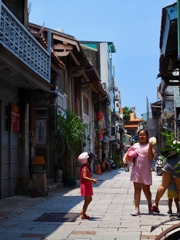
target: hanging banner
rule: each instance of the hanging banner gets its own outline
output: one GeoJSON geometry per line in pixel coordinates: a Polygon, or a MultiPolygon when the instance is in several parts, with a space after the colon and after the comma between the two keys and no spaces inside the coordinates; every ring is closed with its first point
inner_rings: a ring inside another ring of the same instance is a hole
{"type": "Polygon", "coordinates": [[[20,107],[17,106],[12,104],[11,107],[11,119],[12,131],[15,132],[19,133],[20,131],[20,107]]]}
{"type": "Polygon", "coordinates": [[[99,131],[98,136],[99,140],[103,140],[104,136],[104,134],[103,136],[105,125],[104,127],[104,122],[105,122],[103,113],[100,111],[97,113],[98,123],[98,127],[99,131]]]}

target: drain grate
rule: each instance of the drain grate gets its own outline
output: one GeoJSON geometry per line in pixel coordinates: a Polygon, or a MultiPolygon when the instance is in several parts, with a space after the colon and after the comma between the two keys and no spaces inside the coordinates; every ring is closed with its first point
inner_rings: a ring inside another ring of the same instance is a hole
{"type": "Polygon", "coordinates": [[[41,216],[34,220],[36,222],[73,222],[81,215],[78,213],[66,213],[54,212],[52,213],[45,213],[41,216]]]}

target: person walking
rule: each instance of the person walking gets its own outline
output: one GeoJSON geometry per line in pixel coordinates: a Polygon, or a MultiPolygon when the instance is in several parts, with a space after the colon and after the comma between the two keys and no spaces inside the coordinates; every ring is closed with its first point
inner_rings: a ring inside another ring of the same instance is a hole
{"type": "Polygon", "coordinates": [[[81,214],[81,218],[82,220],[91,218],[86,214],[86,212],[88,207],[92,199],[93,192],[92,183],[96,184],[98,182],[97,179],[95,179],[91,178],[91,174],[89,169],[89,165],[90,167],[94,155],[92,153],[88,154],[87,152],[84,152],[79,155],[78,160],[82,165],[81,169],[80,170],[80,188],[81,196],[85,197],[84,198],[84,201],[83,208],[80,214],[81,214]]]}
{"type": "Polygon", "coordinates": [[[132,213],[131,216],[136,216],[140,215],[140,205],[141,191],[143,190],[144,193],[148,203],[148,210],[150,214],[151,212],[151,208],[152,204],[150,187],[152,184],[152,182],[151,163],[154,156],[155,151],[154,150],[154,143],[152,142],[148,142],[148,134],[147,130],[143,129],[140,129],[138,133],[138,138],[139,142],[130,147],[130,148],[126,153],[123,158],[123,163],[125,164],[127,163],[126,159],[128,159],[128,155],[130,151],[134,150],[135,151],[137,156],[132,167],[130,179],[130,181],[132,181],[134,185],[134,199],[135,209],[132,213]]]}
{"type": "Polygon", "coordinates": [[[108,171],[111,171],[111,166],[110,161],[109,163],[105,153],[103,153],[102,156],[102,162],[104,166],[104,172],[107,168],[108,171]]]}
{"type": "Polygon", "coordinates": [[[167,213],[170,214],[172,214],[172,207],[173,199],[175,204],[176,205],[177,213],[179,213],[180,208],[179,210],[178,194],[177,188],[175,182],[173,178],[167,190],[168,206],[169,209],[167,213]]]}
{"type": "Polygon", "coordinates": [[[179,168],[180,164],[180,155],[179,157],[180,151],[180,142],[176,142],[178,141],[172,139],[172,134],[164,133],[164,134],[166,138],[166,147],[165,145],[162,149],[163,154],[166,158],[166,162],[164,165],[162,175],[162,180],[160,185],[157,190],[155,200],[151,208],[151,209],[153,212],[154,213],[160,213],[158,206],[160,200],[163,195],[167,189],[170,185],[172,180],[174,179],[174,181],[175,181],[178,193],[178,201],[180,201],[180,172],[179,168]]]}
{"type": "Polygon", "coordinates": [[[129,148],[127,150],[125,147],[125,151],[124,155],[122,159],[122,163],[124,167],[125,171],[125,172],[129,172],[130,168],[129,170],[129,160],[128,162],[126,158],[126,163],[124,163],[123,159],[125,155],[129,148]]]}

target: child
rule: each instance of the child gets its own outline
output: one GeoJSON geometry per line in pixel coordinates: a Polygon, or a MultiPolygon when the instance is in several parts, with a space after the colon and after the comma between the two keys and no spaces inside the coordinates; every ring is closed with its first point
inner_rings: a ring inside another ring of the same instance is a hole
{"type": "Polygon", "coordinates": [[[172,179],[171,183],[168,188],[167,191],[168,203],[169,211],[166,213],[171,214],[172,214],[172,206],[173,198],[177,209],[177,213],[179,212],[179,208],[178,195],[176,184],[174,180],[172,179]]]}
{"type": "Polygon", "coordinates": [[[92,179],[91,177],[91,173],[90,172],[89,167],[93,158],[93,154],[92,153],[88,154],[87,152],[84,152],[79,155],[78,159],[83,166],[81,167],[80,172],[80,186],[81,196],[85,197],[84,198],[84,203],[83,208],[81,214],[81,219],[89,219],[89,216],[86,215],[86,213],[88,206],[92,200],[93,191],[92,186],[92,181],[95,185],[98,181],[96,179],[92,179]]]}

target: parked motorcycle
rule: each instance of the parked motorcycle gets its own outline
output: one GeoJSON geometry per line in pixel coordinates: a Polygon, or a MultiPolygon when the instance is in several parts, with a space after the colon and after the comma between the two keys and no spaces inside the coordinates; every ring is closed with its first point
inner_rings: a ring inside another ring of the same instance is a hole
{"type": "Polygon", "coordinates": [[[107,161],[111,164],[111,168],[114,169],[116,168],[116,166],[115,162],[111,159],[110,159],[107,161]]]}
{"type": "Polygon", "coordinates": [[[160,156],[158,156],[157,160],[155,162],[155,171],[157,175],[157,176],[161,176],[162,175],[163,161],[162,157],[160,156]]]}

